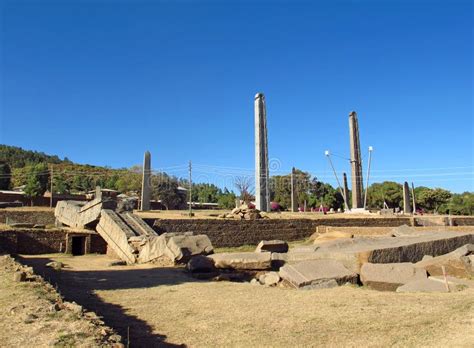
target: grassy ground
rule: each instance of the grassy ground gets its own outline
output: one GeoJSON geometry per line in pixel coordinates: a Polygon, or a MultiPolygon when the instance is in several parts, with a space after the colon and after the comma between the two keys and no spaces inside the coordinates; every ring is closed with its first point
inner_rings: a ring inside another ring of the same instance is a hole
{"type": "Polygon", "coordinates": [[[55,303],[61,303],[61,299],[55,289],[44,282],[34,278],[25,282],[13,282],[13,274],[21,266],[0,255],[0,347],[44,347],[48,346],[63,347],[70,347],[74,346],[83,347],[112,346],[103,340],[103,336],[100,331],[104,328],[95,325],[92,321],[84,319],[81,315],[71,310],[58,310],[53,307],[55,303]]]}
{"type": "Polygon", "coordinates": [[[110,259],[102,255],[89,255],[78,257],[59,255],[25,257],[24,261],[43,271],[45,263],[52,259],[60,260],[68,266],[60,273],[47,273],[59,286],[64,295],[98,312],[106,322],[124,335],[129,331],[131,346],[184,345],[194,347],[227,346],[245,347],[262,346],[284,347],[291,346],[398,346],[474,347],[474,290],[445,294],[403,294],[377,291],[348,286],[333,289],[300,291],[282,288],[269,288],[242,283],[196,281],[185,274],[182,269],[158,268],[149,265],[108,267],[110,259]]]}

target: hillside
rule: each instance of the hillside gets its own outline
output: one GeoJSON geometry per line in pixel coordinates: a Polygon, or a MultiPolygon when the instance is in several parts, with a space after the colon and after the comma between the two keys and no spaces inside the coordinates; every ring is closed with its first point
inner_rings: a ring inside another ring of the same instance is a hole
{"type": "Polygon", "coordinates": [[[25,150],[19,147],[11,146],[0,144],[0,162],[4,162],[9,164],[11,168],[22,168],[28,165],[32,165],[42,163],[60,164],[61,163],[73,163],[66,157],[62,159],[55,155],[48,155],[42,152],[33,151],[29,150],[25,150]]]}

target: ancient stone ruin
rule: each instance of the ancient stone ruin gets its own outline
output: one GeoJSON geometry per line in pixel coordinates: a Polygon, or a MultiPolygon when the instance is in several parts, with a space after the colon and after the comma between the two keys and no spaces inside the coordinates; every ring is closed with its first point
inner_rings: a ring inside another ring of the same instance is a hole
{"type": "Polygon", "coordinates": [[[466,278],[474,276],[474,234],[467,232],[416,232],[412,229],[403,226],[395,229],[390,235],[380,236],[355,236],[349,233],[335,231],[321,234],[313,240],[313,245],[300,246],[289,249],[287,242],[277,240],[269,241],[261,241],[254,252],[243,252],[221,253],[208,256],[199,256],[198,262],[192,258],[188,264],[188,270],[197,277],[219,280],[245,280],[255,284],[270,286],[278,285],[300,289],[314,289],[329,288],[348,284],[360,284],[375,290],[404,292],[419,291],[441,291],[448,292],[461,290],[466,287],[474,287],[474,282],[466,278]]]}
{"type": "Polygon", "coordinates": [[[191,256],[203,254],[207,255],[213,252],[212,244],[206,235],[195,235],[191,232],[187,233],[166,233],[159,235],[139,216],[128,211],[120,212],[115,211],[116,202],[110,198],[102,197],[98,188],[95,198],[89,202],[63,201],[59,202],[55,210],[55,217],[60,224],[71,227],[83,229],[92,228],[105,240],[109,249],[119,258],[128,264],[151,262],[163,258],[172,263],[186,263],[191,256]]]}

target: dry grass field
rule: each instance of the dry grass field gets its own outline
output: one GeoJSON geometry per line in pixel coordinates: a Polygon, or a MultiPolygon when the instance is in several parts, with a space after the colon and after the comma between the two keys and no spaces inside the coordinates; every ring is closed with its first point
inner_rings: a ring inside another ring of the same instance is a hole
{"type": "Polygon", "coordinates": [[[33,280],[22,282],[13,282],[13,274],[17,269],[18,265],[0,256],[0,347],[82,347],[113,346],[105,341],[100,331],[104,329],[74,312],[70,310],[61,310],[53,309],[54,304],[61,300],[55,289],[43,281],[33,280]]]}
{"type": "Polygon", "coordinates": [[[387,292],[379,292],[360,287],[345,286],[333,289],[319,290],[295,290],[283,288],[270,288],[242,283],[197,281],[190,277],[181,269],[155,267],[151,265],[125,266],[109,266],[110,259],[103,255],[90,255],[75,257],[61,255],[25,256],[22,262],[32,265],[58,286],[64,296],[79,303],[103,316],[106,323],[120,331],[126,344],[128,332],[131,347],[186,345],[192,347],[226,346],[243,347],[330,346],[391,346],[474,347],[474,290],[445,294],[403,294],[387,292]],[[49,270],[43,266],[52,259],[62,261],[67,266],[60,272],[49,270]]]}

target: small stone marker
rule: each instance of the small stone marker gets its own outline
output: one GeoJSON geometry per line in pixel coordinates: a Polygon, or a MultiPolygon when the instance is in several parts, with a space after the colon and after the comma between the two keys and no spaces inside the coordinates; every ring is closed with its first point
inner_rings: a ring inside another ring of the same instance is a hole
{"type": "Polygon", "coordinates": [[[262,241],[258,244],[256,250],[254,251],[258,253],[261,252],[271,252],[284,253],[288,252],[289,247],[288,246],[287,242],[279,240],[272,240],[268,241],[262,241]]]}

